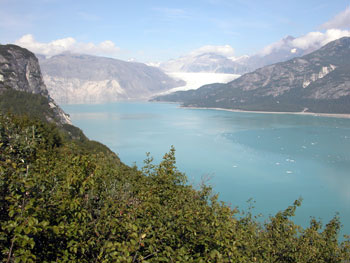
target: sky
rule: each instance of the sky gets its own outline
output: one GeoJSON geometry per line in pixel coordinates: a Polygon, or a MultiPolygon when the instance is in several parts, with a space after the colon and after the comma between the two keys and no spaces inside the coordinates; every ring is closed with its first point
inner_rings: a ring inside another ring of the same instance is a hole
{"type": "Polygon", "coordinates": [[[36,53],[40,53],[50,56],[66,51],[98,55],[142,62],[159,62],[202,51],[215,51],[233,57],[254,54],[263,50],[289,35],[296,37],[300,40],[297,44],[304,45],[312,41],[323,41],[350,34],[350,0],[201,0],[108,0],[0,0],[0,44],[14,43],[25,47],[36,53]]]}

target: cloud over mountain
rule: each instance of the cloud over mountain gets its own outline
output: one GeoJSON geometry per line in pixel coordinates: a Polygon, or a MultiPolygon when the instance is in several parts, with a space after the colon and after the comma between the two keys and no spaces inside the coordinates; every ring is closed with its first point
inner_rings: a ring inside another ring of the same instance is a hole
{"type": "Polygon", "coordinates": [[[342,29],[350,29],[350,7],[347,7],[344,11],[338,14],[333,18],[322,25],[321,28],[326,29],[331,29],[335,28],[342,29]]]}
{"type": "Polygon", "coordinates": [[[350,30],[330,29],[328,29],[325,33],[319,32],[311,32],[305,35],[295,39],[292,42],[293,46],[297,48],[306,49],[317,49],[332,41],[333,41],[342,37],[346,37],[350,36],[350,30]]]}
{"type": "Polygon", "coordinates": [[[321,28],[327,30],[324,32],[318,32],[320,31],[306,33],[307,34],[293,40],[292,45],[296,48],[315,50],[325,45],[330,42],[343,37],[350,37],[350,7],[347,7],[346,9],[335,16],[335,17],[321,25],[321,28]]]}
{"type": "Polygon", "coordinates": [[[260,51],[259,51],[257,55],[261,56],[265,56],[269,55],[275,51],[282,49],[286,49],[286,47],[289,51],[292,47],[293,49],[292,42],[295,38],[291,36],[288,36],[280,40],[266,46],[260,51]]]}
{"type": "Polygon", "coordinates": [[[333,29],[329,29],[324,32],[314,31],[316,32],[310,32],[300,37],[296,38],[289,36],[273,43],[263,48],[257,55],[263,56],[270,55],[270,54],[279,50],[284,49],[291,51],[295,48],[305,50],[313,51],[325,45],[330,42],[342,37],[346,37],[350,36],[350,30],[333,29]]]}
{"type": "Polygon", "coordinates": [[[28,34],[23,36],[19,39],[15,41],[15,44],[28,49],[35,53],[44,55],[50,57],[64,52],[81,53],[93,55],[99,55],[113,57],[120,52],[120,48],[115,45],[112,41],[107,40],[97,44],[91,43],[77,42],[74,38],[70,37],[54,40],[48,43],[40,42],[36,41],[33,35],[28,34]]]}
{"type": "Polygon", "coordinates": [[[216,46],[212,45],[206,45],[194,50],[190,53],[191,56],[195,56],[207,53],[213,53],[227,57],[233,57],[234,55],[234,48],[233,48],[229,45],[221,45],[216,46]]]}

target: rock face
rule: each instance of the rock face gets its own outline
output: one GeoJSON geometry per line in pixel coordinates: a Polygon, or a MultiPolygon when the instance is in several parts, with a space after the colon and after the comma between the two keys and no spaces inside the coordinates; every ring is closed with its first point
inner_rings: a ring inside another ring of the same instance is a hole
{"type": "Polygon", "coordinates": [[[38,61],[34,54],[29,51],[28,50],[15,45],[0,45],[0,94],[6,89],[12,89],[40,95],[46,97],[50,107],[58,118],[61,124],[71,124],[69,117],[55,102],[50,96],[43,80],[38,61]]]}
{"type": "Polygon", "coordinates": [[[9,87],[14,89],[42,95],[47,96],[48,92],[42,78],[37,58],[29,51],[14,45],[1,45],[0,50],[0,68],[1,72],[0,78],[2,87],[9,87]]]}
{"type": "Polygon", "coordinates": [[[41,58],[40,63],[43,73],[45,82],[48,88],[50,95],[58,102],[64,104],[87,103],[100,103],[134,99],[146,99],[158,93],[166,91],[172,88],[184,85],[184,82],[174,80],[157,68],[151,67],[141,63],[127,62],[115,59],[85,55],[65,53],[47,59],[41,58]]]}
{"type": "Polygon", "coordinates": [[[181,92],[166,96],[157,98],[157,100],[182,102],[186,106],[209,107],[214,107],[247,110],[270,111],[287,111],[296,112],[303,111],[331,113],[350,113],[350,38],[346,37],[329,43],[320,49],[302,57],[264,67],[243,76],[229,83],[220,85],[207,85],[195,91],[185,92],[181,92]]]}

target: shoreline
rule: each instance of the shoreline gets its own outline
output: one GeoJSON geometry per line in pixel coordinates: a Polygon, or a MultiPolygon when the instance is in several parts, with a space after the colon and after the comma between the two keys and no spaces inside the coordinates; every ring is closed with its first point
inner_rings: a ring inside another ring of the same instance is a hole
{"type": "Polygon", "coordinates": [[[216,108],[204,107],[191,107],[181,106],[180,104],[180,108],[194,109],[198,109],[215,110],[232,112],[247,113],[269,114],[283,114],[300,115],[309,116],[322,117],[341,118],[346,119],[350,119],[350,114],[344,114],[326,113],[322,113],[302,112],[284,112],[256,111],[251,111],[235,109],[216,108]]]}

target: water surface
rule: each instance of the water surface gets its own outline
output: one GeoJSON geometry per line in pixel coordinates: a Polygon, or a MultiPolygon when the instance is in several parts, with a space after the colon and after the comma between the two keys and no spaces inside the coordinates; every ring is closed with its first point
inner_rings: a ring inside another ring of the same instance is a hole
{"type": "Polygon", "coordinates": [[[326,224],[338,211],[344,226],[342,233],[350,234],[350,119],[333,118],[284,114],[268,114],[246,113],[179,108],[177,104],[137,102],[122,102],[97,105],[64,105],[64,110],[70,114],[74,125],[80,127],[89,138],[100,141],[117,153],[124,163],[141,167],[148,151],[159,162],[164,153],[168,152],[172,144],[176,147],[177,167],[186,173],[190,183],[197,185],[204,179],[210,178],[209,182],[220,195],[220,199],[240,208],[246,208],[248,199],[252,198],[256,201],[255,212],[267,216],[272,215],[292,204],[295,199],[303,197],[302,206],[297,210],[296,223],[307,225],[311,215],[326,224]]]}

